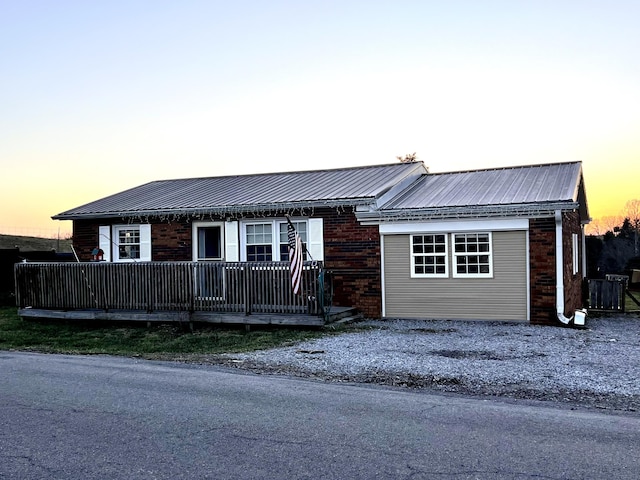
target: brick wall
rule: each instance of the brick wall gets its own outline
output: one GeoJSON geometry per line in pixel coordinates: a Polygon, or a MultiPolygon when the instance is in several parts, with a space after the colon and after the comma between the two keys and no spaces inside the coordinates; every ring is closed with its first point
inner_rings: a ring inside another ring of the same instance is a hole
{"type": "MultiPolygon", "coordinates": [[[[540,324],[557,324],[556,291],[556,265],[555,252],[556,248],[555,219],[551,217],[540,219],[531,219],[529,232],[530,260],[531,323],[540,324]]],[[[570,318],[575,310],[582,307],[582,272],[573,275],[572,264],[573,246],[572,233],[579,234],[578,247],[582,249],[580,217],[578,212],[565,212],[562,216],[563,238],[563,271],[564,293],[564,314],[570,318]]]]}
{"type": "Polygon", "coordinates": [[[576,210],[575,212],[565,212],[562,219],[563,225],[563,245],[564,267],[564,287],[565,315],[569,317],[573,315],[576,309],[582,308],[583,304],[582,293],[583,272],[582,271],[582,262],[579,260],[578,271],[574,276],[573,271],[573,243],[572,234],[578,234],[578,239],[579,259],[582,258],[582,232],[579,214],[576,210]]]}
{"type": "MultiPolygon", "coordinates": [[[[361,226],[357,221],[352,209],[327,209],[315,209],[311,214],[311,218],[324,218],[325,267],[333,272],[334,290],[334,305],[341,306],[356,307],[366,316],[376,318],[381,316],[380,240],[377,226],[361,226]]],[[[192,257],[192,228],[190,220],[152,223],[152,261],[190,261],[192,257]]],[[[91,251],[97,246],[99,226],[125,223],[120,219],[104,221],[74,221],[73,242],[81,261],[90,261],[91,251]]],[[[310,212],[305,210],[304,216],[308,216],[310,212]]]]}
{"type": "Polygon", "coordinates": [[[536,324],[557,324],[556,305],[555,228],[555,218],[551,218],[531,219],[529,225],[530,269],[530,299],[531,303],[530,322],[536,324]]]}
{"type": "Polygon", "coordinates": [[[93,221],[79,220],[73,222],[73,235],[72,240],[73,246],[81,262],[82,261],[90,261],[92,256],[91,254],[92,250],[98,246],[99,236],[99,225],[93,221]]]}
{"type": "Polygon", "coordinates": [[[190,221],[173,221],[169,223],[157,223],[152,225],[151,233],[152,237],[152,261],[190,261],[193,259],[192,246],[192,226],[190,221]]]}
{"type": "MultiPolygon", "coordinates": [[[[152,242],[152,261],[188,261],[192,260],[191,239],[191,223],[186,221],[166,223],[153,223],[151,228],[152,242]]],[[[91,261],[91,252],[98,244],[99,226],[112,225],[121,225],[125,223],[121,219],[96,221],[82,220],[73,222],[73,244],[81,261],[91,261]]]]}
{"type": "Polygon", "coordinates": [[[380,318],[382,309],[381,270],[380,238],[377,226],[363,226],[359,224],[351,208],[346,211],[326,209],[322,211],[316,211],[314,216],[323,216],[324,222],[325,266],[334,274],[334,304],[341,306],[351,306],[356,307],[366,316],[372,318],[380,318]]]}

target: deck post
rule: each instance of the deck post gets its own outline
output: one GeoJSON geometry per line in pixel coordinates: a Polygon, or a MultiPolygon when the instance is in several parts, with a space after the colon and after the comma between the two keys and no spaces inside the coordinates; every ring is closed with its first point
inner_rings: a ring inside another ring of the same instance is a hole
{"type": "Polygon", "coordinates": [[[250,269],[246,267],[242,269],[242,277],[243,283],[244,305],[244,312],[246,316],[250,315],[251,311],[251,298],[249,285],[250,277],[250,269]]]}

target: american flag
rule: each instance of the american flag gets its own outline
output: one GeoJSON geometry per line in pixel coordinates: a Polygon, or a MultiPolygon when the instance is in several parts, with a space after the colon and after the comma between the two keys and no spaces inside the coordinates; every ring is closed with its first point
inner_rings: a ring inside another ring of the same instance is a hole
{"type": "Polygon", "coordinates": [[[299,235],[290,220],[288,223],[288,227],[287,231],[288,235],[288,248],[290,264],[290,270],[293,294],[298,294],[300,289],[303,265],[303,256],[302,243],[299,235]]]}

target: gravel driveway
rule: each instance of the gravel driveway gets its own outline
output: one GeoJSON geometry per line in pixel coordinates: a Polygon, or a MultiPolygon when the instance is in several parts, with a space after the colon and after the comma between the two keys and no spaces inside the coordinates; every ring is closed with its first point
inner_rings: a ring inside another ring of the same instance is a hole
{"type": "Polygon", "coordinates": [[[329,381],[369,383],[470,394],[557,401],[589,407],[636,412],[640,412],[640,317],[633,315],[611,317],[587,318],[586,329],[578,329],[495,322],[424,320],[365,321],[353,325],[344,333],[283,348],[244,354],[224,355],[224,363],[252,371],[308,377],[329,381]]]}

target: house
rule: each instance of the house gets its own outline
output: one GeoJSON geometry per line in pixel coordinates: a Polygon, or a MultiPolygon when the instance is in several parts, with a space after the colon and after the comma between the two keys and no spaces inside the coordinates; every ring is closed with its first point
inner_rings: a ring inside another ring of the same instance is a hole
{"type": "Polygon", "coordinates": [[[90,261],[99,250],[105,263],[198,261],[257,262],[287,260],[287,217],[292,221],[307,247],[307,259],[322,262],[333,274],[335,305],[356,307],[367,317],[517,320],[538,323],[568,322],[582,303],[582,285],[585,269],[584,226],[589,220],[581,162],[575,162],[432,174],[419,162],[342,169],[154,181],[55,215],[54,219],[73,220],[73,242],[81,261],[90,261]]]}

